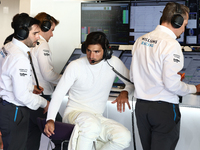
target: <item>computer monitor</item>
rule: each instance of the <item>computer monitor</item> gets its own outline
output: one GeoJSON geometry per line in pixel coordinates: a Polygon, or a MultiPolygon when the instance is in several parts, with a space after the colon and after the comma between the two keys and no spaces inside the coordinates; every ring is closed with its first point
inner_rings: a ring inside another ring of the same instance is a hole
{"type": "MultiPolygon", "coordinates": [[[[120,58],[127,68],[128,69],[130,70],[130,67],[132,59],[132,51],[130,50],[124,50],[123,53],[122,53],[120,58]]],[[[113,84],[113,87],[118,87],[122,88],[126,86],[125,85],[118,77],[116,77],[113,84]]]]}
{"type": "MultiPolygon", "coordinates": [[[[137,40],[137,38],[149,32],[153,31],[156,27],[156,26],[160,24],[160,19],[162,15],[163,10],[165,6],[169,1],[149,1],[145,0],[147,1],[131,1],[130,6],[130,22],[129,43],[132,44],[137,40]]],[[[179,44],[184,44],[184,32],[179,39],[176,39],[181,43],[179,44]]],[[[181,0],[183,1],[176,0],[175,2],[182,4],[185,4],[185,1],[181,0]]]]}
{"type": "Polygon", "coordinates": [[[179,72],[184,73],[185,73],[185,79],[182,81],[188,84],[192,84],[195,85],[200,84],[200,52],[186,51],[184,53],[183,51],[184,59],[184,66],[182,70],[179,72]]]}
{"type": "Polygon", "coordinates": [[[86,54],[83,54],[81,50],[81,48],[75,48],[68,60],[61,71],[60,74],[63,74],[65,70],[65,69],[70,62],[79,58],[86,56],[86,54]]]}
{"type": "Polygon", "coordinates": [[[186,7],[187,5],[190,9],[188,24],[186,27],[185,34],[185,44],[188,45],[200,45],[200,18],[199,14],[200,10],[200,5],[198,4],[200,4],[199,0],[189,0],[191,1],[186,1],[186,7]]]}
{"type": "MultiPolygon", "coordinates": [[[[70,62],[79,58],[86,56],[86,54],[82,53],[81,48],[75,48],[68,60],[64,66],[61,72],[59,73],[62,74],[63,74],[65,70],[65,69],[70,62]]],[[[119,58],[121,55],[123,51],[124,50],[113,50],[113,54],[111,54],[119,58]]]]}
{"type": "Polygon", "coordinates": [[[87,36],[90,32],[97,31],[101,31],[105,33],[106,34],[110,44],[117,45],[128,44],[129,38],[129,2],[113,2],[108,2],[95,3],[89,2],[82,2],[81,5],[81,43],[85,41],[87,36]]]}

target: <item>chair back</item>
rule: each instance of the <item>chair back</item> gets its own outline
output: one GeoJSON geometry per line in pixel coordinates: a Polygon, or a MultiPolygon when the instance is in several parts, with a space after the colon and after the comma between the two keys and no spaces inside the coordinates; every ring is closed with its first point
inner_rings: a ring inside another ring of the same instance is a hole
{"type": "MultiPolygon", "coordinates": [[[[50,139],[55,140],[69,140],[72,132],[74,128],[75,125],[67,123],[66,123],[55,121],[55,128],[54,132],[55,134],[49,137],[50,139]]],[[[46,123],[46,119],[42,118],[39,118],[38,116],[37,121],[37,122],[41,132],[45,135],[47,136],[44,132],[45,125],[46,123]]]]}

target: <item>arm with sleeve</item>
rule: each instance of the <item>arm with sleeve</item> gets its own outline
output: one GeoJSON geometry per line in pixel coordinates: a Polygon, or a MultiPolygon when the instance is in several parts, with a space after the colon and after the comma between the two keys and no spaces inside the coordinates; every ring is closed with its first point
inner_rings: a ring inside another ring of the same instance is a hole
{"type": "Polygon", "coordinates": [[[41,43],[38,47],[37,52],[38,50],[37,54],[38,53],[36,57],[37,57],[38,64],[40,69],[40,71],[44,79],[45,80],[54,84],[57,84],[61,76],[62,75],[60,75],[54,71],[53,64],[52,65],[52,60],[51,56],[52,54],[49,47],[47,42],[41,42],[41,43]]]}
{"type": "Polygon", "coordinates": [[[40,107],[44,108],[45,107],[47,103],[45,99],[44,99],[38,95],[32,93],[32,88],[28,88],[29,86],[32,87],[30,83],[32,83],[30,79],[30,75],[28,71],[27,74],[28,75],[23,76],[21,71],[20,71],[23,67],[23,70],[30,70],[30,64],[24,63],[25,62],[21,59],[19,59],[14,65],[12,68],[14,68],[10,71],[11,79],[12,77],[13,88],[13,92],[15,96],[16,100],[18,100],[22,102],[23,104],[31,109],[33,109],[35,110],[39,108],[40,107]]]}
{"type": "Polygon", "coordinates": [[[180,47],[178,44],[177,45],[173,45],[167,49],[171,49],[167,51],[173,50],[169,53],[165,55],[167,56],[163,59],[163,71],[162,75],[163,79],[163,84],[165,85],[165,89],[169,91],[178,95],[184,96],[185,95],[189,93],[194,93],[196,92],[196,88],[194,85],[190,85],[185,83],[180,80],[181,76],[176,73],[178,72],[182,69],[184,61],[182,51],[181,53],[180,47]]]}
{"type": "Polygon", "coordinates": [[[51,102],[49,106],[49,110],[47,114],[47,120],[51,120],[55,121],[55,116],[56,118],[57,112],[58,112],[63,99],[65,95],[66,95],[70,88],[76,80],[78,73],[77,74],[78,69],[74,69],[76,66],[73,65],[76,63],[72,62],[67,66],[67,67],[62,76],[56,87],[56,88],[52,95],[52,99],[51,102]]]}

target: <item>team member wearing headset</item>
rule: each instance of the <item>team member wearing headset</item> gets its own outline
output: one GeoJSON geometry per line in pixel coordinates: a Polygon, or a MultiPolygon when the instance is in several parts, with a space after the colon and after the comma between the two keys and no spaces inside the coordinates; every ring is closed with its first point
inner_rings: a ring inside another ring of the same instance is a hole
{"type": "Polygon", "coordinates": [[[40,107],[44,108],[44,113],[47,111],[49,103],[47,100],[38,95],[43,91],[43,88],[37,89],[32,83],[32,71],[29,58],[27,53],[31,47],[34,47],[39,39],[39,21],[31,17],[25,13],[20,13],[22,14],[17,14],[13,17],[12,26],[14,30],[14,38],[1,49],[0,54],[0,102],[0,130],[2,133],[2,135],[4,150],[24,150],[28,134],[29,114],[30,109],[35,110],[40,107]]]}
{"type": "MultiPolygon", "coordinates": [[[[52,92],[53,94],[54,89],[54,85],[56,85],[60,79],[61,75],[60,75],[54,71],[54,69],[52,61],[52,53],[49,47],[48,43],[51,37],[53,37],[53,32],[55,28],[59,23],[59,21],[57,20],[52,16],[44,12],[42,12],[37,14],[34,18],[40,21],[39,28],[40,26],[40,31],[39,33],[40,39],[38,40],[39,44],[35,47],[31,49],[31,54],[35,70],[39,85],[43,87],[44,88],[43,95],[41,95],[41,96],[50,101],[51,97],[52,92]]],[[[40,145],[41,133],[41,132],[37,123],[37,117],[44,118],[46,118],[46,114],[44,114],[42,109],[40,107],[38,110],[30,112],[29,134],[28,136],[27,147],[28,150],[38,150],[40,145]]],[[[55,150],[56,149],[61,149],[59,148],[60,146],[59,141],[53,141],[56,146],[55,150]]],[[[58,114],[56,120],[61,122],[62,121],[62,117],[58,114]]],[[[36,84],[35,79],[33,75],[33,80],[35,85],[36,84]]]]}
{"type": "MultiPolygon", "coordinates": [[[[97,141],[97,149],[106,150],[122,150],[129,146],[131,139],[131,135],[127,128],[115,121],[107,118],[103,117],[102,113],[104,112],[111,88],[116,75],[111,66],[112,66],[125,77],[129,79],[129,70],[125,66],[120,59],[112,55],[112,51],[108,49],[108,41],[105,34],[101,32],[91,32],[88,36],[82,48],[82,52],[87,54],[87,57],[83,57],[73,61],[68,65],[55,90],[52,96],[52,99],[50,103],[50,108],[47,115],[47,123],[44,130],[47,135],[50,136],[54,133],[54,125],[55,117],[58,111],[64,97],[67,92],[69,96],[68,103],[63,116],[63,122],[71,123],[72,124],[76,124],[76,128],[75,132],[71,138],[68,149],[73,150],[92,150],[93,141],[97,141]],[[76,135],[78,132],[78,138],[76,135]],[[100,142],[102,144],[100,147],[100,142]]],[[[126,85],[125,89],[121,92],[115,101],[118,105],[121,104],[125,106],[126,103],[130,107],[128,100],[128,93],[133,90],[133,85],[129,83],[122,79],[126,85]]]]}
{"type": "Polygon", "coordinates": [[[161,25],[158,25],[155,30],[142,36],[136,40],[133,46],[132,53],[132,60],[130,73],[131,81],[134,82],[135,88],[134,96],[137,100],[135,109],[136,113],[137,124],[142,145],[144,150],[174,150],[179,139],[180,125],[180,121],[181,115],[179,109],[179,99],[178,95],[183,96],[190,93],[200,92],[200,85],[189,85],[181,81],[181,76],[178,72],[182,70],[184,62],[181,47],[179,43],[176,39],[178,37],[183,33],[188,22],[189,8],[184,5],[172,2],[166,4],[161,17],[161,25]]]}

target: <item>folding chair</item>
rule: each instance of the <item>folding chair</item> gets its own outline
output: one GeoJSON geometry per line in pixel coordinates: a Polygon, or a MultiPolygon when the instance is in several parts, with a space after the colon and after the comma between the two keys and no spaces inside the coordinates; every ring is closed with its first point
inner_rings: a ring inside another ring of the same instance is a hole
{"type": "MultiPolygon", "coordinates": [[[[55,128],[54,132],[55,134],[48,138],[50,139],[49,142],[47,150],[49,150],[49,146],[51,145],[51,140],[60,140],[62,141],[61,146],[61,150],[63,150],[63,145],[66,141],[68,143],[72,132],[75,125],[61,122],[55,121],[55,128]]],[[[41,132],[46,136],[46,134],[44,132],[45,125],[46,123],[46,119],[40,118],[38,116],[37,121],[37,122],[41,132]]]]}

